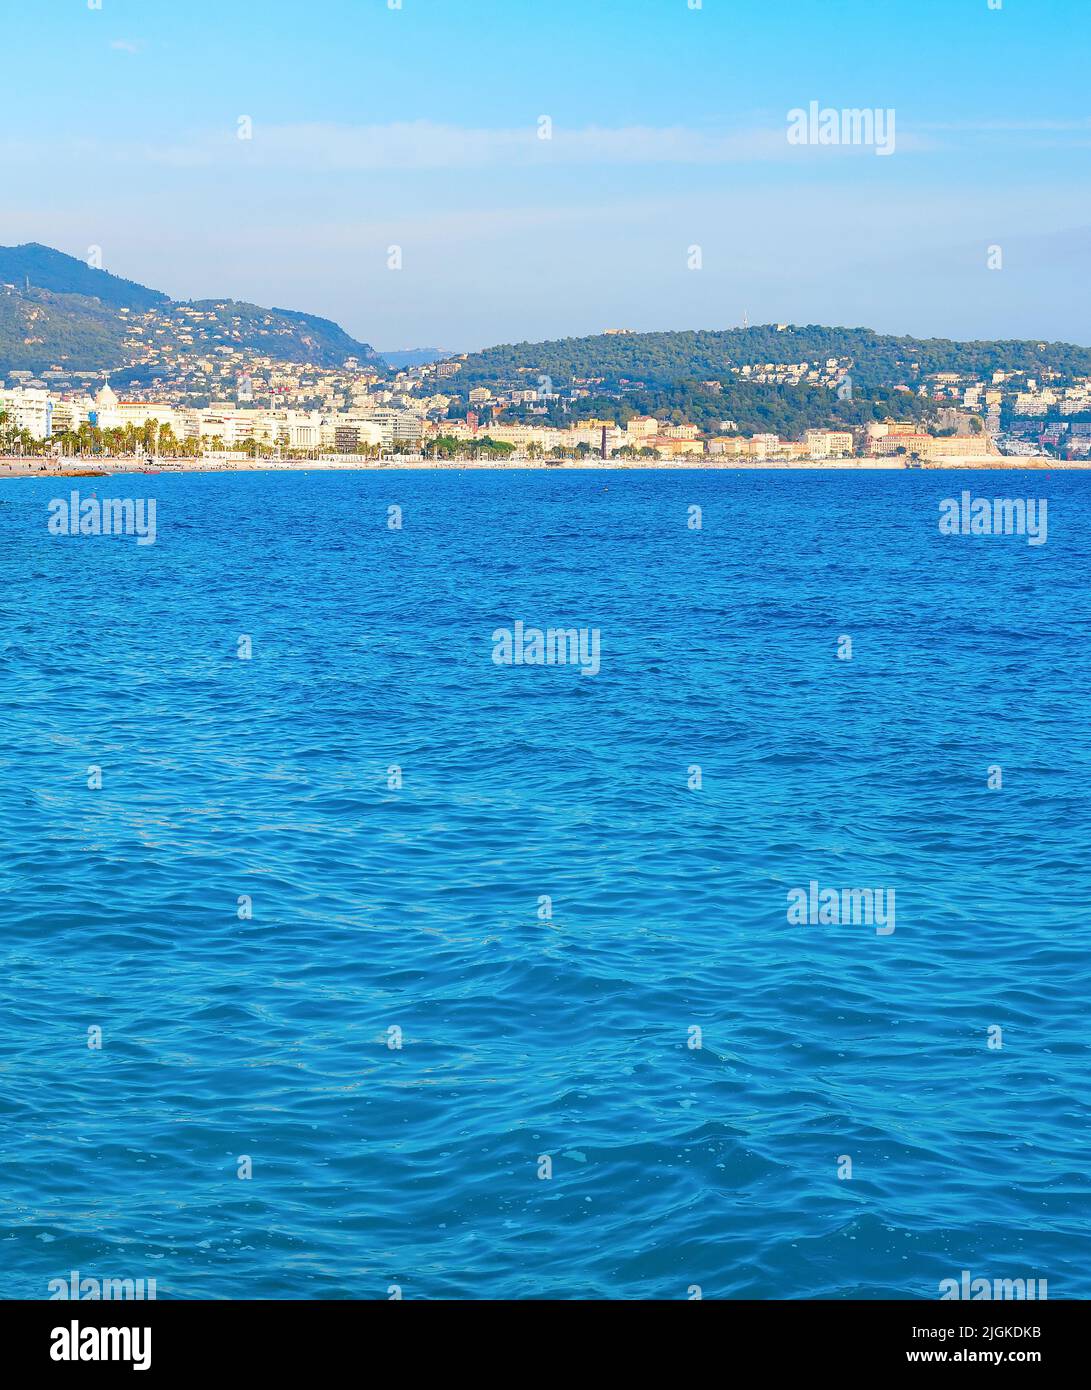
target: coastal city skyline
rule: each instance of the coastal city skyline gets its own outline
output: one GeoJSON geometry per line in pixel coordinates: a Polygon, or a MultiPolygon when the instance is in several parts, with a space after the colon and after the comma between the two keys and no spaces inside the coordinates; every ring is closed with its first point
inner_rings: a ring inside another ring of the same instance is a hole
{"type": "Polygon", "coordinates": [[[255,467],[306,460],[344,468],[397,459],[510,463],[748,466],[828,466],[854,459],[863,466],[956,467],[1091,460],[1091,351],[1071,344],[1026,341],[982,343],[891,338],[866,330],[783,323],[716,333],[641,334],[623,327],[582,339],[498,346],[481,353],[388,360],[325,319],[227,300],[179,302],[42,245],[0,248],[0,450],[12,468],[58,468],[72,458],[151,459],[176,466],[255,467]]]}
{"type": "Polygon", "coordinates": [[[645,331],[780,321],[868,324],[880,331],[928,336],[1087,340],[1090,194],[1072,170],[1089,157],[1091,126],[1081,101],[1088,41],[1073,24],[1075,0],[1045,5],[921,2],[876,10],[860,1],[794,11],[787,43],[783,16],[756,3],[556,4],[536,18],[517,5],[319,1],[305,13],[278,0],[252,12],[202,1],[172,8],[106,0],[55,6],[48,30],[29,8],[5,16],[5,39],[21,60],[7,71],[8,113],[0,173],[18,194],[0,212],[0,243],[46,242],[84,259],[95,247],[104,266],[185,299],[224,295],[326,315],[377,347],[474,351],[493,343],[587,334],[617,323],[645,331]],[[897,131],[889,159],[848,139],[792,144],[789,113],[816,105],[822,110],[890,114],[897,131]]]}

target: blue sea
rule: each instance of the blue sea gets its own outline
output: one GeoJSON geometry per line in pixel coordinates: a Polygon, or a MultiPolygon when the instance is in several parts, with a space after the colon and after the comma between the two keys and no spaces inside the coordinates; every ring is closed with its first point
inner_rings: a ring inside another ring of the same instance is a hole
{"type": "Polygon", "coordinates": [[[159,1299],[732,1298],[935,1299],[947,1278],[1046,1278],[1049,1299],[1091,1297],[1088,1158],[1091,953],[1091,474],[1068,472],[543,471],[160,475],[0,482],[0,1259],[4,1297],[46,1298],[55,1278],[155,1278],[159,1299]],[[939,534],[939,501],[961,494],[1048,499],[1048,538],[939,534]],[[157,538],[50,535],[48,502],[69,493],[156,500],[157,538]],[[811,886],[897,892],[894,932],[861,920],[789,921],[790,894],[811,886]],[[598,666],[496,661],[516,625],[597,632],[598,666]]]}

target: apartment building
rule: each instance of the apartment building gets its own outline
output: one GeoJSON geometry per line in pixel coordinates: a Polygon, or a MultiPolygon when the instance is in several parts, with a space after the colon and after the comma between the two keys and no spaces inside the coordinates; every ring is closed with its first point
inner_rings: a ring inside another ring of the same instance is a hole
{"type": "Polygon", "coordinates": [[[814,429],[805,431],[803,442],[806,456],[814,460],[850,456],[854,450],[854,443],[852,433],[848,431],[836,431],[814,429]]]}

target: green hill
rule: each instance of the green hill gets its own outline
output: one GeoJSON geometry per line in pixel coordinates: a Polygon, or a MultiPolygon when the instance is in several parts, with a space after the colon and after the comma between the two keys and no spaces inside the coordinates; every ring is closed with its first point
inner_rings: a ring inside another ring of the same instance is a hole
{"type": "Polygon", "coordinates": [[[918,389],[930,374],[953,372],[975,380],[991,380],[993,372],[1057,373],[1064,379],[1091,374],[1091,349],[1069,344],[1015,341],[973,342],[890,336],[859,328],[768,325],[744,329],[617,334],[498,346],[463,358],[457,372],[443,380],[443,390],[458,397],[449,415],[464,414],[472,388],[540,390],[541,378],[547,378],[554,394],[543,415],[539,403],[506,407],[503,419],[562,425],[574,414],[623,423],[638,414],[678,423],[693,423],[712,433],[733,421],[743,433],[770,432],[793,438],[809,427],[858,427],[894,416],[928,425],[939,413],[937,401],[920,396],[918,389]],[[806,362],[815,376],[796,372],[795,379],[777,380],[763,368],[796,366],[806,362]],[[851,378],[851,392],[837,390],[845,376],[851,378]],[[576,403],[567,398],[573,387],[584,393],[576,403]]]}
{"type": "Polygon", "coordinates": [[[76,295],[58,295],[46,290],[33,289],[16,293],[6,290],[0,283],[0,377],[12,370],[41,371],[55,364],[90,370],[117,368],[123,363],[122,329],[115,310],[109,309],[98,300],[76,295]]]}
{"type": "Polygon", "coordinates": [[[632,379],[656,388],[689,380],[722,379],[736,366],[820,362],[830,358],[851,358],[854,382],[861,387],[914,386],[931,372],[960,371],[983,377],[997,370],[1037,373],[1052,369],[1066,376],[1091,374],[1091,349],[1068,344],[1027,341],[964,342],[883,335],[864,328],[766,325],[744,329],[606,335],[499,346],[468,356],[458,374],[447,382],[460,392],[489,382],[543,374],[565,387],[575,378],[601,378],[607,387],[632,379]]]}
{"type": "Polygon", "coordinates": [[[35,243],[14,247],[0,247],[0,377],[14,370],[42,371],[54,366],[89,371],[127,369],[138,375],[164,371],[164,364],[193,356],[206,356],[221,349],[266,355],[282,362],[340,367],[348,356],[380,366],[381,360],[368,344],[359,342],[330,320],[288,309],[268,309],[223,298],[181,303],[162,293],[91,267],[75,258],[35,243]]]}

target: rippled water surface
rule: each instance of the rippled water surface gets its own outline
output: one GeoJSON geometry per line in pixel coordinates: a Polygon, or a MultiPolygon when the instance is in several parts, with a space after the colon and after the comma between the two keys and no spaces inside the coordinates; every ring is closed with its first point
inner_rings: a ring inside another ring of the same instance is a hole
{"type": "Polygon", "coordinates": [[[720,1297],[935,1298],[945,1277],[1046,1277],[1051,1298],[1091,1295],[1088,1235],[1091,475],[1072,473],[545,472],[156,476],[0,483],[0,1263],[4,1296],[43,1297],[59,1275],[155,1277],[160,1297],[412,1297],[720,1297]],[[962,490],[1049,498],[1049,542],[940,536],[938,499],[962,490]],[[158,543],[48,534],[47,503],[68,491],[157,499],[158,543]],[[494,664],[492,633],[517,621],[601,631],[601,671],[494,664]],[[896,928],[788,923],[787,892],[810,884],[896,889],[896,928]]]}

